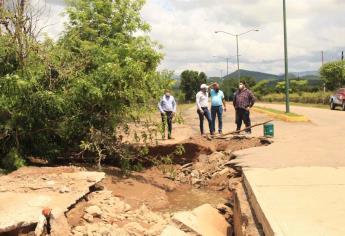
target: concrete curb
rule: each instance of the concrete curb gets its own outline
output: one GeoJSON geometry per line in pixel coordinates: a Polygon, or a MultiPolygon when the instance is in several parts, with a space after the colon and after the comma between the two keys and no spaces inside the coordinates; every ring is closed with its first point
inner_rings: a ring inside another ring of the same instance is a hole
{"type": "Polygon", "coordinates": [[[246,235],[255,236],[262,236],[263,234],[261,227],[257,223],[255,219],[255,217],[249,202],[248,199],[244,186],[243,182],[236,187],[234,202],[233,219],[234,235],[239,236],[248,236],[246,235]]]}
{"type": "Polygon", "coordinates": [[[302,115],[298,116],[290,116],[282,114],[279,114],[265,110],[259,107],[253,107],[252,110],[259,113],[265,114],[273,118],[287,122],[310,122],[310,119],[305,116],[302,115]]]}
{"type": "Polygon", "coordinates": [[[284,235],[281,231],[273,216],[266,213],[262,210],[265,206],[260,205],[258,199],[260,199],[260,193],[259,191],[254,189],[256,187],[250,185],[250,182],[247,177],[245,173],[245,170],[243,170],[243,181],[244,187],[246,190],[249,203],[251,206],[253,210],[257,220],[261,225],[265,236],[282,236],[284,235]]]}

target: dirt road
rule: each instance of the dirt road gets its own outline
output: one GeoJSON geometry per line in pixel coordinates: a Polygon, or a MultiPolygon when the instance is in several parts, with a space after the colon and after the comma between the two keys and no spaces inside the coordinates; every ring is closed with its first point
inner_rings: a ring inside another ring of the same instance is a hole
{"type": "MultiPolygon", "coordinates": [[[[160,144],[165,144],[178,143],[191,137],[200,134],[199,127],[199,120],[198,115],[196,111],[196,105],[192,105],[188,106],[183,106],[180,109],[184,120],[184,124],[173,124],[173,140],[163,140],[165,141],[160,140],[160,144]]],[[[235,112],[233,107],[231,103],[228,103],[227,106],[228,110],[223,115],[223,131],[224,133],[232,131],[236,129],[235,120],[235,112]]],[[[266,121],[268,118],[264,115],[256,113],[252,113],[252,123],[257,123],[266,121]]],[[[262,136],[263,133],[262,128],[257,128],[253,130],[253,136],[262,136]]],[[[207,121],[205,119],[204,126],[205,132],[209,132],[207,121]]],[[[216,129],[218,129],[218,121],[216,121],[216,129]]],[[[156,115],[159,116],[159,114],[156,115]]]]}

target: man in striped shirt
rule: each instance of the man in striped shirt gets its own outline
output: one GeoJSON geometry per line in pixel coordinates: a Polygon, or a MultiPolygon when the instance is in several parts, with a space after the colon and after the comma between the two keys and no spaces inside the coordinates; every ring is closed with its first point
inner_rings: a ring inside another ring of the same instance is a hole
{"type": "MultiPolygon", "coordinates": [[[[236,112],[236,117],[237,131],[241,130],[242,123],[243,121],[246,127],[250,127],[251,126],[250,113],[250,109],[254,104],[256,99],[252,92],[248,89],[246,87],[246,82],[242,80],[239,84],[239,89],[235,92],[234,97],[233,104],[235,108],[236,112]]],[[[248,134],[252,133],[250,128],[249,128],[244,131],[248,134]]]]}

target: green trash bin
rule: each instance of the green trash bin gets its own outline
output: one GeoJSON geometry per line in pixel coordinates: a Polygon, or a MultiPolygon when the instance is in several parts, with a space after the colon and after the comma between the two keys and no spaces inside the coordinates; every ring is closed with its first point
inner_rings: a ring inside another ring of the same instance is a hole
{"type": "Polygon", "coordinates": [[[267,137],[274,137],[274,125],[271,123],[266,123],[268,124],[264,124],[264,136],[267,137]]]}

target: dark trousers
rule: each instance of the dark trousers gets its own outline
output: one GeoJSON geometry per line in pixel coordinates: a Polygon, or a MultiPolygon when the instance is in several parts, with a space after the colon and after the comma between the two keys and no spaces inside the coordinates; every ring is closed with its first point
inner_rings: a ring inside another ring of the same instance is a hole
{"type": "Polygon", "coordinates": [[[162,121],[162,133],[165,137],[165,134],[166,126],[168,126],[168,136],[171,137],[172,129],[173,112],[169,111],[165,111],[165,114],[162,113],[161,115],[162,121]]]}
{"type": "Polygon", "coordinates": [[[222,121],[223,107],[221,106],[212,106],[211,109],[212,125],[212,129],[211,133],[214,133],[216,129],[215,130],[216,115],[218,118],[218,130],[220,134],[222,131],[223,122],[222,121]]]}
{"type": "MultiPolygon", "coordinates": [[[[250,127],[251,126],[250,113],[248,110],[240,108],[237,108],[236,111],[236,118],[237,130],[241,130],[242,122],[244,123],[246,127],[250,127]]],[[[246,132],[251,132],[251,129],[247,129],[246,132]]]]}
{"type": "Polygon", "coordinates": [[[204,118],[206,118],[208,122],[210,132],[212,132],[212,123],[211,116],[210,112],[207,107],[202,107],[202,113],[198,108],[197,112],[199,116],[200,124],[200,130],[201,134],[204,134],[204,118]]]}

